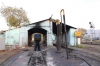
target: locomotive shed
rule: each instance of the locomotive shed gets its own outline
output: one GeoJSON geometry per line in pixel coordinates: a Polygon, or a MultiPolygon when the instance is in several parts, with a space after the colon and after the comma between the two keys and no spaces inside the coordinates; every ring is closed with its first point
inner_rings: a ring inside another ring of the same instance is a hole
{"type": "MultiPolygon", "coordinates": [[[[33,41],[32,40],[32,34],[37,33],[35,32],[40,33],[43,35],[42,43],[43,41],[45,45],[46,43],[46,46],[53,46],[54,41],[56,41],[57,37],[57,27],[56,23],[52,22],[51,23],[49,19],[44,19],[46,20],[43,20],[36,22],[23,26],[22,27],[9,30],[5,31],[4,35],[5,33],[5,43],[6,45],[17,46],[27,46],[25,45],[30,46],[32,46],[33,41]]],[[[76,30],[76,28],[68,25],[66,25],[67,37],[68,45],[73,46],[77,44],[77,39],[74,35],[74,33],[76,30]]],[[[64,25],[62,22],[62,34],[63,38],[62,36],[63,42],[65,42],[64,35],[64,25]]]]}
{"type": "MultiPolygon", "coordinates": [[[[13,45],[17,46],[21,46],[26,45],[31,46],[32,44],[31,42],[32,38],[32,34],[36,33],[40,33],[44,35],[43,36],[46,42],[45,42],[47,45],[48,46],[44,48],[41,50],[46,50],[47,53],[46,58],[45,56],[47,62],[46,62],[48,66],[67,66],[65,65],[72,66],[90,66],[83,60],[81,59],[67,59],[66,56],[66,52],[63,48],[62,51],[63,52],[59,54],[54,52],[58,51],[57,50],[56,47],[53,46],[53,40],[56,40],[57,30],[57,28],[56,23],[50,22],[49,23],[49,19],[47,19],[45,20],[40,21],[24,26],[23,26],[19,28],[10,30],[5,32],[6,39],[6,43],[8,43],[13,46],[13,45]]],[[[15,56],[10,59],[0,66],[16,66],[14,65],[19,66],[27,66],[28,60],[29,62],[29,57],[28,55],[31,50],[27,51],[26,51],[15,56]]],[[[76,45],[77,41],[76,42],[76,37],[74,37],[74,33],[76,29],[77,28],[72,27],[68,25],[66,25],[67,37],[69,47],[70,46],[72,46],[76,45]]],[[[80,57],[84,57],[82,58],[85,59],[84,58],[91,63],[88,63],[95,66],[99,66],[100,65],[99,62],[97,62],[81,55],[80,56],[77,51],[76,55],[80,57]]],[[[64,24],[62,24],[62,33],[64,33],[64,24]]],[[[64,42],[64,37],[63,40],[64,42]]],[[[78,52],[81,53],[83,52],[78,52]]],[[[74,52],[76,52],[75,50],[74,52]]]]}

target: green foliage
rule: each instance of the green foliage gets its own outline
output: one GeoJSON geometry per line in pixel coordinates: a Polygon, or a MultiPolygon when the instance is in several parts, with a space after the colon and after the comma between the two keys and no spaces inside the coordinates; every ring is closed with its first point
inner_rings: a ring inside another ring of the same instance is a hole
{"type": "Polygon", "coordinates": [[[81,48],[85,48],[85,46],[81,44],[76,44],[75,48],[76,47],[81,48]]]}
{"type": "Polygon", "coordinates": [[[23,8],[11,7],[9,7],[3,8],[3,6],[0,10],[0,11],[2,15],[6,20],[7,21],[7,25],[11,27],[18,27],[24,25],[29,24],[29,19],[27,17],[25,10],[21,9],[23,8]]]}

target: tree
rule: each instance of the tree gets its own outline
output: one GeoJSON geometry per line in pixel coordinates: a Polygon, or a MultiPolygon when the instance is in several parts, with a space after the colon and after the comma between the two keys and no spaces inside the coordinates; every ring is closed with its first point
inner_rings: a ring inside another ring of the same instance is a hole
{"type": "Polygon", "coordinates": [[[87,32],[87,30],[83,28],[78,28],[78,31],[82,33],[82,34],[81,38],[85,38],[84,37],[87,32]]]}
{"type": "Polygon", "coordinates": [[[22,9],[24,8],[11,7],[7,7],[3,8],[3,6],[0,10],[0,11],[2,15],[6,20],[8,26],[13,27],[19,27],[24,25],[29,24],[29,19],[27,17],[25,10],[22,9]]]}

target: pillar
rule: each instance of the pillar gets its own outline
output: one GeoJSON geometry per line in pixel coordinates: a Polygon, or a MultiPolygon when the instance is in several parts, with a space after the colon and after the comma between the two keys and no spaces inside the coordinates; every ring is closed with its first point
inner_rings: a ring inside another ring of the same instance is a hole
{"type": "Polygon", "coordinates": [[[61,29],[61,24],[57,24],[57,44],[56,42],[57,46],[57,51],[58,53],[61,52],[61,46],[62,40],[61,35],[61,31],[62,27],[61,29]]]}

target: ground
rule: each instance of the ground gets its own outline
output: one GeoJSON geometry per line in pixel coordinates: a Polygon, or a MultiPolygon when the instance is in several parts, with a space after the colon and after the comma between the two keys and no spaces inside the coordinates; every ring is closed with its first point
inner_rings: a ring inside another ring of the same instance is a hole
{"type": "Polygon", "coordinates": [[[96,45],[88,44],[83,44],[85,47],[83,49],[94,52],[100,53],[100,45],[96,45]]]}
{"type": "MultiPolygon", "coordinates": [[[[84,46],[83,48],[79,48],[77,49],[81,49],[85,51],[91,52],[100,53],[100,45],[96,45],[88,44],[80,44],[84,46]]],[[[73,47],[76,48],[78,47],[73,47]]]]}
{"type": "Polygon", "coordinates": [[[80,48],[81,47],[70,47],[76,50],[78,50],[82,52],[86,52],[86,53],[94,55],[100,57],[100,45],[96,45],[88,44],[82,44],[80,45],[85,46],[80,48]]]}
{"type": "Polygon", "coordinates": [[[88,57],[98,61],[100,62],[100,45],[96,45],[88,44],[81,44],[81,45],[85,46],[80,48],[78,47],[70,47],[72,48],[77,51],[74,52],[79,53],[80,53],[80,54],[88,57]]]}
{"type": "MultiPolygon", "coordinates": [[[[83,53],[84,56],[85,55],[88,53],[90,53],[90,56],[92,54],[96,56],[99,56],[99,58],[94,58],[91,56],[93,59],[99,60],[100,58],[100,45],[96,45],[86,44],[81,44],[84,45],[84,48],[72,47],[70,48],[74,48],[73,49],[81,51],[80,53],[83,53]],[[84,53],[82,52],[86,52],[84,53]]],[[[15,50],[12,50],[0,51],[0,64],[4,62],[4,61],[12,56],[17,54],[18,53],[22,51],[22,49],[17,50],[19,49],[15,50]]],[[[31,48],[27,47],[24,49],[33,49],[33,47],[29,47],[31,48]]],[[[80,52],[76,51],[74,52],[78,53],[80,52]]],[[[89,62],[92,63],[94,62],[89,62]]],[[[81,55],[80,57],[82,57],[81,55]]],[[[87,58],[87,60],[88,60],[88,59],[87,58]]]]}
{"type": "Polygon", "coordinates": [[[20,50],[4,50],[6,51],[3,50],[1,51],[0,52],[0,65],[2,63],[10,57],[20,52],[20,50]]]}
{"type": "Polygon", "coordinates": [[[24,48],[20,49],[22,48],[18,49],[12,50],[1,50],[0,53],[0,64],[4,62],[11,57],[21,52],[22,50],[27,49],[32,49],[32,47],[28,48],[30,47],[28,47],[24,48]]]}

